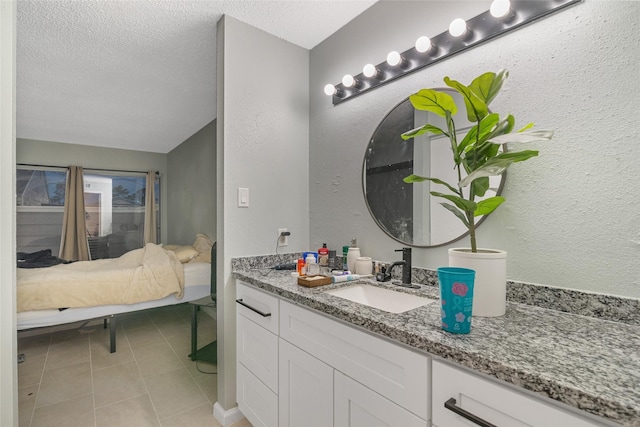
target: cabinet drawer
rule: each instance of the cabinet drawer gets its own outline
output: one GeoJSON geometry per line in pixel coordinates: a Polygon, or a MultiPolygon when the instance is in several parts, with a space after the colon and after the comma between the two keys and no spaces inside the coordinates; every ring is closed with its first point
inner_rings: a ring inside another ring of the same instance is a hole
{"type": "Polygon", "coordinates": [[[278,393],[278,337],[245,317],[243,314],[237,314],[237,360],[241,363],[270,388],[273,392],[278,393]]]}
{"type": "Polygon", "coordinates": [[[477,376],[469,372],[438,361],[433,361],[432,375],[433,379],[433,425],[453,427],[476,425],[450,409],[445,407],[445,402],[455,399],[455,406],[494,425],[514,427],[537,426],[590,427],[606,425],[587,418],[556,405],[551,401],[547,403],[538,398],[521,393],[497,382],[477,376]]]}
{"type": "Polygon", "coordinates": [[[238,407],[242,413],[250,422],[253,427],[277,427],[278,423],[278,402],[277,395],[264,385],[261,381],[245,368],[242,364],[237,364],[237,397],[238,407]]]}
{"type": "Polygon", "coordinates": [[[416,353],[364,332],[283,301],[280,306],[280,336],[341,372],[412,412],[424,420],[429,420],[429,360],[427,356],[416,353]]]}
{"type": "Polygon", "coordinates": [[[238,282],[236,290],[236,305],[237,313],[241,314],[268,330],[277,335],[278,334],[279,304],[279,300],[275,297],[238,282]]]}
{"type": "Polygon", "coordinates": [[[335,422],[334,427],[384,427],[391,426],[414,427],[427,427],[427,421],[420,418],[337,371],[335,371],[335,422]]]}

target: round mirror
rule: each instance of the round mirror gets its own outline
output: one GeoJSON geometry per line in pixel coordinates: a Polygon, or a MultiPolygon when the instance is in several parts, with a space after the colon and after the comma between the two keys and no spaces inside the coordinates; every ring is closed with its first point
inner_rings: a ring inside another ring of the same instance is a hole
{"type": "MultiPolygon", "coordinates": [[[[450,142],[446,136],[427,134],[405,141],[401,137],[402,133],[428,123],[446,129],[445,119],[430,112],[415,110],[407,98],[392,109],[378,125],[369,143],[363,160],[362,182],[364,197],[370,213],[380,228],[392,238],[406,245],[420,247],[431,247],[449,244],[467,235],[468,231],[458,218],[441,205],[442,199],[430,196],[430,191],[448,192],[446,188],[427,181],[408,185],[403,179],[412,174],[428,177],[436,177],[452,184],[458,182],[451,153],[450,142]]],[[[459,93],[451,89],[439,89],[453,96],[460,109],[456,117],[458,141],[464,136],[472,124],[463,119],[466,114],[463,101],[459,93]]],[[[484,197],[491,197],[501,193],[506,176],[490,177],[490,189],[484,197]]],[[[475,224],[480,225],[484,218],[480,218],[475,224]]]]}

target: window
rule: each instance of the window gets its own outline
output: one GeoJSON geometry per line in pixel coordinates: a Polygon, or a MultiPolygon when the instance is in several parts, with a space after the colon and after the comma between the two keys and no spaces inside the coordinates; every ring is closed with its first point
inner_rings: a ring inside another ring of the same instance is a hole
{"type": "Polygon", "coordinates": [[[44,249],[51,249],[54,255],[58,254],[60,245],[64,208],[64,201],[66,178],[66,171],[62,169],[16,169],[16,200],[17,209],[16,218],[17,252],[33,252],[44,249]]]}
{"type": "Polygon", "coordinates": [[[17,169],[16,174],[16,184],[17,206],[64,206],[64,198],[66,178],[66,172],[57,170],[41,170],[17,169]]]}
{"type": "MultiPolygon", "coordinates": [[[[142,247],[144,243],[144,230],[146,183],[146,173],[100,172],[85,170],[84,182],[85,217],[87,229],[87,236],[92,259],[109,258],[117,257],[130,250],[142,247]]],[[[17,251],[22,252],[33,252],[44,249],[51,249],[56,256],[59,250],[64,209],[66,170],[61,168],[50,169],[18,167],[16,188],[17,198],[17,251]]],[[[155,191],[156,196],[155,203],[156,215],[159,225],[159,180],[156,176],[155,191]]]]}

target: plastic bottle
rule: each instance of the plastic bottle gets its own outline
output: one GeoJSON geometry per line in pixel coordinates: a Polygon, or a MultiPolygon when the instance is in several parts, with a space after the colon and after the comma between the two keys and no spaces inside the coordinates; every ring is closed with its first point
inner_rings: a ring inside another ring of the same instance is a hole
{"type": "Polygon", "coordinates": [[[347,258],[349,246],[347,245],[345,246],[343,246],[343,250],[342,257],[343,266],[342,267],[343,271],[348,271],[349,269],[347,263],[347,258]]]}
{"type": "Polygon", "coordinates": [[[318,263],[321,269],[324,268],[328,267],[328,263],[329,251],[326,243],[323,243],[323,244],[322,248],[318,249],[318,263]]]}
{"type": "Polygon", "coordinates": [[[303,276],[304,274],[304,270],[305,262],[303,258],[298,258],[297,263],[297,271],[300,276],[303,276]]]}
{"type": "Polygon", "coordinates": [[[315,256],[311,254],[309,254],[306,259],[305,262],[305,273],[307,276],[311,276],[318,275],[319,273],[319,265],[316,263],[315,256]]]}
{"type": "Polygon", "coordinates": [[[349,247],[347,255],[347,266],[349,271],[354,272],[355,272],[355,266],[357,258],[361,256],[360,251],[361,250],[357,247],[356,238],[353,238],[351,242],[351,247],[349,247]]]}

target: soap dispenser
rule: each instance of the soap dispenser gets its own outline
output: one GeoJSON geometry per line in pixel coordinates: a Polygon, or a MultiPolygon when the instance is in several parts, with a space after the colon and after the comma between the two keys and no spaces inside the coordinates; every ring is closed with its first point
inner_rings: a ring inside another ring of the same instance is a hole
{"type": "Polygon", "coordinates": [[[359,247],[357,247],[356,238],[351,239],[351,245],[348,250],[347,255],[347,264],[349,272],[355,273],[355,267],[357,258],[361,256],[359,247]]]}

